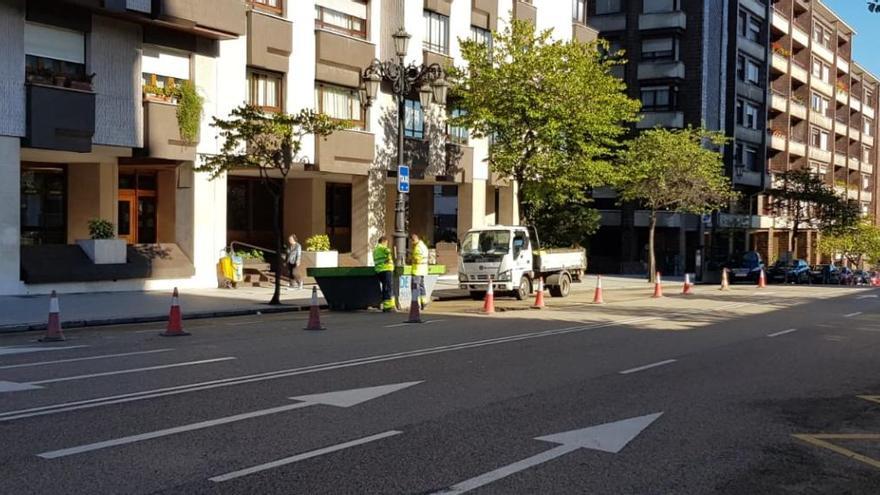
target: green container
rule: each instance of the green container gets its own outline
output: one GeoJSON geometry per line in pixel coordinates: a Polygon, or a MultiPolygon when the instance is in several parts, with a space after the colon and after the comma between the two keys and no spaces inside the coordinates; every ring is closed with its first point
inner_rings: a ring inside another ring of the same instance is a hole
{"type": "MultiPolygon", "coordinates": [[[[373,307],[379,307],[381,303],[381,292],[374,268],[370,266],[363,266],[359,267],[307,268],[307,275],[314,278],[318,284],[330,309],[340,311],[364,310],[373,307]]],[[[445,265],[431,265],[429,269],[429,277],[433,279],[445,273],[445,265]]],[[[411,266],[396,269],[397,275],[411,275],[411,266]]]]}

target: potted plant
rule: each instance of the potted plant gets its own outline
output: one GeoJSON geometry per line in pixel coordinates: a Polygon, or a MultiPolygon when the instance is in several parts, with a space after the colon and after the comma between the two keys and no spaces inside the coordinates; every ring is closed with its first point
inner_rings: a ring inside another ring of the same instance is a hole
{"type": "Polygon", "coordinates": [[[92,73],[93,74],[85,74],[81,76],[73,78],[69,81],[69,85],[71,89],[75,89],[85,91],[92,91],[93,89],[92,81],[96,74],[92,73]]]}
{"type": "Polygon", "coordinates": [[[90,239],[76,241],[80,247],[95,264],[123,264],[127,262],[126,249],[126,244],[124,240],[117,239],[115,233],[115,227],[113,223],[106,220],[96,218],[88,221],[88,226],[90,239]]]}
{"type": "Polygon", "coordinates": [[[319,234],[309,237],[305,242],[305,250],[302,254],[302,264],[304,268],[329,268],[338,266],[338,252],[331,249],[329,238],[326,234],[319,234]]]}

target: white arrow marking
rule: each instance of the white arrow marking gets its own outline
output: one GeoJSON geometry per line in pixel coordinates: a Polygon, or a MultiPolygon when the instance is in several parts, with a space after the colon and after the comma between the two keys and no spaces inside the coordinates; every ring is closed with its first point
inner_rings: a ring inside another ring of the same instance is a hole
{"type": "Polygon", "coordinates": [[[143,441],[245,420],[313,406],[318,405],[327,405],[339,407],[349,407],[422,383],[418,381],[382,386],[354,389],[322,394],[303,396],[293,398],[302,402],[194,423],[177,427],[125,437],[38,454],[38,456],[47,459],[54,459],[117,446],[130,444],[143,441]]]}
{"type": "Polygon", "coordinates": [[[462,494],[494,482],[519,472],[547,462],[582,448],[613,453],[618,453],[631,441],[663,414],[663,412],[652,414],[556,434],[535,438],[539,440],[561,445],[552,449],[457,484],[443,491],[434,492],[438,495],[462,494]]]}
{"type": "Polygon", "coordinates": [[[872,295],[862,295],[857,297],[857,299],[877,298],[878,298],[878,295],[874,294],[870,294],[872,295]]]}
{"type": "Polygon", "coordinates": [[[403,431],[392,430],[379,434],[370,436],[324,448],[296,455],[264,464],[214,477],[208,479],[211,481],[216,482],[223,482],[282,466],[290,464],[338,451],[376,441],[401,434],[403,431]]]}
{"type": "Polygon", "coordinates": [[[88,347],[85,345],[75,345],[77,346],[53,347],[0,347],[0,356],[5,355],[9,355],[29,353],[51,351],[58,351],[88,347]]]}

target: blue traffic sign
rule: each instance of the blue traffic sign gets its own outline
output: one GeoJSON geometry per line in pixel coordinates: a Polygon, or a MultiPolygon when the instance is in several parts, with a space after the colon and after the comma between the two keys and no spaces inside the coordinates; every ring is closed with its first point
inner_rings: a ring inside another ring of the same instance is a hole
{"type": "Polygon", "coordinates": [[[402,193],[408,193],[410,189],[410,170],[409,166],[402,165],[398,167],[397,181],[398,187],[398,191],[402,193]]]}

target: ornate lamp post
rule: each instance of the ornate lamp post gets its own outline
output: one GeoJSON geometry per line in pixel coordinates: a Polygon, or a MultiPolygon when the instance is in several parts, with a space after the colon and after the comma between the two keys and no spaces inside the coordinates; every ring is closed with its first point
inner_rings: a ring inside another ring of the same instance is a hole
{"type": "MultiPolygon", "coordinates": [[[[376,99],[382,81],[389,82],[398,105],[398,166],[404,165],[405,109],[405,100],[417,87],[422,108],[426,108],[433,102],[445,107],[448,89],[444,71],[438,63],[428,65],[411,63],[407,65],[404,59],[411,36],[401,27],[393,36],[397,60],[382,62],[376,59],[363,71],[361,87],[359,93],[363,105],[368,108],[376,99]]],[[[398,192],[395,204],[395,227],[394,231],[395,265],[399,267],[405,265],[406,239],[406,206],[409,194],[398,192]]]]}

